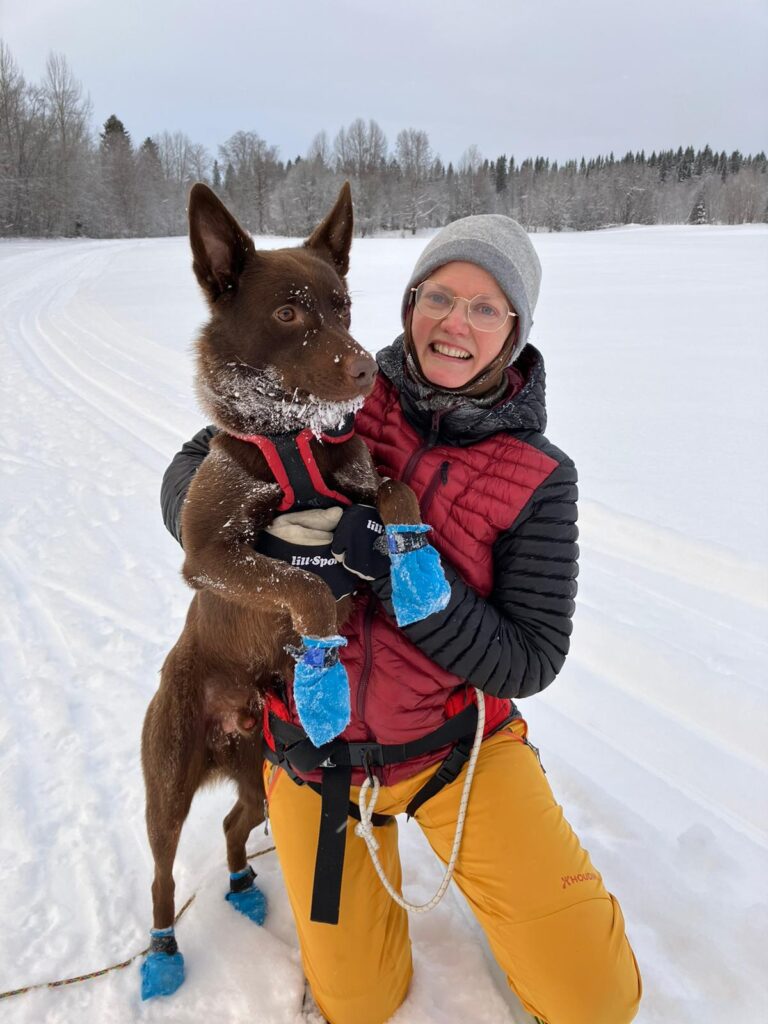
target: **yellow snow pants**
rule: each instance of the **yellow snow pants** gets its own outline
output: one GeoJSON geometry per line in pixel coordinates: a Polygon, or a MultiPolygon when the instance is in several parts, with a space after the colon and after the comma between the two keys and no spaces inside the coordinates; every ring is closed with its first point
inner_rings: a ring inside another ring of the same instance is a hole
{"type": "MultiPolygon", "coordinates": [[[[627,1024],[636,1016],[642,989],[636,961],[626,936],[622,912],[563,815],[532,749],[524,742],[527,725],[518,719],[483,743],[472,786],[462,844],[454,878],[483,929],[495,957],[526,1010],[550,1024],[627,1024]]],[[[338,926],[309,921],[321,802],[317,792],[296,784],[279,768],[265,763],[266,786],[272,830],[299,937],[304,969],[316,1002],[331,1024],[383,1024],[406,997],[412,973],[407,914],[390,899],[378,879],[363,840],[354,834],[354,820],[349,818],[338,926]]],[[[445,864],[451,850],[466,767],[457,779],[421,806],[415,817],[435,853],[445,864]]],[[[415,776],[380,790],[376,813],[394,815],[403,813],[410,799],[436,770],[433,766],[415,776]]],[[[380,859],[392,884],[401,890],[396,821],[376,829],[380,859]]],[[[353,787],[351,798],[357,802],[358,789],[353,787]]]]}

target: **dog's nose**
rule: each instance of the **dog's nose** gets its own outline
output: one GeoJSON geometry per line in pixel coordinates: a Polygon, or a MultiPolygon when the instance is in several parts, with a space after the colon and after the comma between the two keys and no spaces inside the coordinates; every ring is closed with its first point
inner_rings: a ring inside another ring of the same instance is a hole
{"type": "Polygon", "coordinates": [[[347,371],[350,376],[360,388],[361,390],[370,388],[378,369],[376,362],[372,358],[365,356],[355,358],[348,364],[347,371]]]}

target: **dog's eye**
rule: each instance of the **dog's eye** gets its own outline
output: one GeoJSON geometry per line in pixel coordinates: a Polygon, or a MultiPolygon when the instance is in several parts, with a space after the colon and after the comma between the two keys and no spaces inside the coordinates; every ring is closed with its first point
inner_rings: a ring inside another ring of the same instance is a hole
{"type": "Polygon", "coordinates": [[[290,306],[284,306],[277,309],[274,314],[277,319],[284,323],[292,322],[296,317],[296,311],[290,306]]]}
{"type": "Polygon", "coordinates": [[[335,304],[335,311],[339,318],[348,326],[351,318],[351,301],[347,298],[336,303],[335,304]]]}

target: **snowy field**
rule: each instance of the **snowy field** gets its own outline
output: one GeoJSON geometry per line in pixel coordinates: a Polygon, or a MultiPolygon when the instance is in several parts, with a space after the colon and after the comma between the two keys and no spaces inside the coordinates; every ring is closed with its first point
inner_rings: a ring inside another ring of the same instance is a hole
{"type": "MultiPolygon", "coordinates": [[[[768,227],[631,228],[587,234],[533,236],[545,270],[532,338],[548,362],[549,437],[572,455],[581,471],[582,566],[572,654],[561,676],[545,694],[520,704],[567,815],[621,903],[646,985],[640,1024],[762,1024],[765,1020],[767,742],[765,689],[768,592],[768,227]]],[[[138,747],[141,721],[164,656],[181,629],[190,595],[179,577],[180,551],[161,523],[158,498],[161,476],[175,449],[204,423],[192,397],[190,343],[205,315],[184,239],[0,243],[0,336],[2,340],[0,582],[0,992],[98,970],[131,957],[145,945],[150,919],[151,862],[145,837],[138,747]]],[[[221,788],[198,797],[184,831],[176,865],[177,907],[197,893],[177,930],[189,978],[174,998],[141,1005],[137,963],[94,980],[0,1000],[3,1023],[92,1024],[139,1022],[299,1024],[303,983],[293,926],[273,851],[254,862],[272,909],[262,931],[225,905],[226,869],[220,823],[232,794],[221,788]]],[[[436,911],[411,923],[417,975],[394,1024],[505,1024],[526,1019],[508,996],[459,897],[452,891],[436,911]]],[[[357,240],[352,253],[353,332],[373,352],[397,333],[400,292],[424,239],[357,240]]],[[[413,824],[402,828],[407,893],[418,899],[431,894],[442,874],[413,824]]],[[[254,832],[249,848],[268,851],[272,838],[254,832]]]]}

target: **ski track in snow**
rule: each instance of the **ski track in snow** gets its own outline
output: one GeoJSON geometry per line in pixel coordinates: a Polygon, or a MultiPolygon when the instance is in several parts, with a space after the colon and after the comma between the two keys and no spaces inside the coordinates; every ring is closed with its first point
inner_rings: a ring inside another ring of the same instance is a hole
{"type": "MultiPolygon", "coordinates": [[[[157,504],[161,476],[173,452],[204,423],[191,396],[191,339],[204,316],[183,239],[124,241],[20,242],[0,244],[0,335],[3,345],[0,561],[0,655],[4,688],[0,721],[0,990],[82,974],[125,959],[146,945],[152,867],[144,830],[138,733],[162,660],[181,629],[190,594],[179,578],[180,553],[163,529],[157,504]]],[[[725,1017],[755,1024],[764,1019],[759,950],[765,949],[766,748],[766,565],[754,563],[737,544],[727,548],[703,539],[717,524],[692,537],[640,516],[582,478],[580,591],[572,652],[560,681],[522,708],[565,812],[623,907],[646,986],[640,1024],[717,1024],[725,1017]]],[[[177,908],[197,893],[177,931],[189,977],[175,998],[145,1005],[138,998],[138,963],[96,980],[0,1001],[3,1022],[249,1021],[253,1024],[300,1024],[303,982],[295,935],[274,852],[254,862],[271,905],[266,928],[257,929],[225,905],[226,863],[220,823],[233,797],[223,788],[198,795],[186,825],[176,863],[177,908]]],[[[459,894],[452,889],[437,911],[411,919],[416,978],[393,1024],[503,1024],[528,1020],[506,986],[459,894]]],[[[356,336],[380,343],[372,310],[399,304],[399,287],[424,240],[356,243],[351,288],[371,322],[370,338],[356,317],[356,336]]],[[[690,231],[642,230],[535,239],[547,269],[606,259],[636,247],[638,261],[687,247],[690,231]]],[[[413,822],[401,828],[406,894],[417,902],[429,898],[443,874],[413,822]]],[[[704,280],[720,243],[743,247],[745,268],[758,238],[764,263],[768,231],[705,230],[697,272],[704,280]]],[[[272,840],[254,832],[250,849],[267,849],[272,840]]],[[[710,294],[726,313],[736,299],[710,294]]],[[[606,307],[619,318],[625,295],[606,307]]],[[[646,292],[656,280],[644,262],[646,292]]]]}

